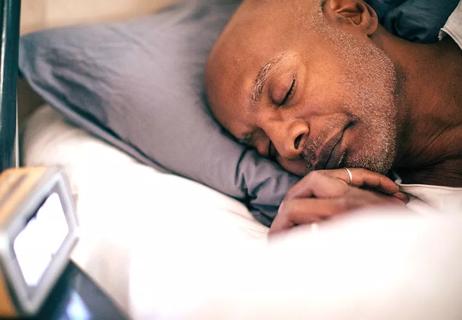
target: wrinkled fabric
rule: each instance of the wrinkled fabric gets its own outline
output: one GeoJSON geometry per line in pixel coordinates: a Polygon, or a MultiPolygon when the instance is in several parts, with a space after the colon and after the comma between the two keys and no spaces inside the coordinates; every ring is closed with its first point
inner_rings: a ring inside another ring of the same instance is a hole
{"type": "Polygon", "coordinates": [[[444,35],[449,35],[458,45],[462,50],[462,2],[459,3],[455,10],[454,10],[441,30],[440,34],[440,38],[444,37],[444,35]]]}
{"type": "Polygon", "coordinates": [[[438,35],[440,30],[446,22],[448,18],[458,4],[459,0],[366,0],[376,11],[379,17],[380,23],[390,32],[402,38],[416,42],[429,43],[438,41],[438,35]]]}
{"type": "Polygon", "coordinates": [[[203,81],[205,62],[212,44],[235,9],[238,1],[186,1],[161,12],[126,22],[70,27],[44,31],[25,36],[21,39],[19,62],[21,73],[39,95],[73,122],[128,153],[143,163],[172,172],[199,182],[249,204],[257,219],[268,226],[276,214],[279,203],[296,178],[253,151],[237,143],[213,120],[206,105],[203,81]]]}

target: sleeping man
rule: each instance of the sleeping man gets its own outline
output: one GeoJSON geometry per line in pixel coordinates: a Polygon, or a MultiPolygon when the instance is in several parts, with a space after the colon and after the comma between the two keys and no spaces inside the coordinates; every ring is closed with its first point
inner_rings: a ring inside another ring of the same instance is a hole
{"type": "Polygon", "coordinates": [[[300,224],[311,223],[363,206],[388,203],[401,205],[408,200],[404,193],[413,195],[440,209],[461,210],[462,204],[462,23],[462,4],[454,11],[442,31],[442,40],[434,44],[416,44],[393,36],[380,25],[375,11],[362,0],[302,0],[280,1],[245,0],[226,27],[210,54],[206,72],[206,82],[209,101],[215,117],[236,139],[254,148],[262,155],[276,161],[285,169],[304,178],[288,192],[272,225],[272,231],[276,232],[300,224]],[[385,176],[392,174],[401,183],[397,184],[385,176]]]}

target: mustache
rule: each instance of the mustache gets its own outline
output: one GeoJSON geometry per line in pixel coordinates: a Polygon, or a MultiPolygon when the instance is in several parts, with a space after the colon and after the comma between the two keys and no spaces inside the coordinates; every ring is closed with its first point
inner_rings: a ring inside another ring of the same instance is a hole
{"type": "Polygon", "coordinates": [[[304,144],[302,153],[302,157],[305,163],[306,172],[308,173],[315,170],[319,169],[317,166],[318,162],[318,158],[317,154],[322,145],[322,143],[328,135],[327,130],[318,135],[315,139],[307,139],[304,144]]]}
{"type": "Polygon", "coordinates": [[[324,169],[324,161],[321,161],[320,157],[322,157],[321,150],[324,145],[331,137],[334,132],[338,131],[339,128],[345,127],[349,120],[346,115],[338,115],[329,119],[324,123],[322,128],[319,133],[311,135],[305,139],[301,156],[305,163],[306,173],[316,170],[324,169]]]}

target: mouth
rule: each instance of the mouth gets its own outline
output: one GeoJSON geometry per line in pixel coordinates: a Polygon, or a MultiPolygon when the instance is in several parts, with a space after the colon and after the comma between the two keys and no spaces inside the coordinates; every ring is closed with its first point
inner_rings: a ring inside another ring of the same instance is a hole
{"type": "Polygon", "coordinates": [[[349,124],[336,133],[323,144],[320,149],[319,152],[318,160],[315,165],[315,170],[326,169],[331,169],[343,167],[346,156],[346,149],[342,147],[342,142],[345,132],[350,125],[349,124]]]}

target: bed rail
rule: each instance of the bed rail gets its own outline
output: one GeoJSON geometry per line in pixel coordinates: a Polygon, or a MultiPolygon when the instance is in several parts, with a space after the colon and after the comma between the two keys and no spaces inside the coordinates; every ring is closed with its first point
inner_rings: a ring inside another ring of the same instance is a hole
{"type": "Polygon", "coordinates": [[[20,14],[20,0],[0,0],[1,8],[1,37],[0,60],[0,172],[8,168],[16,166],[18,159],[17,134],[17,93],[18,61],[19,28],[20,14]]]}

